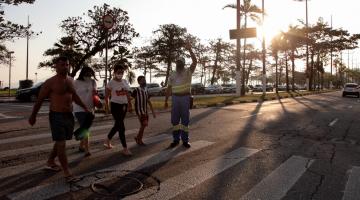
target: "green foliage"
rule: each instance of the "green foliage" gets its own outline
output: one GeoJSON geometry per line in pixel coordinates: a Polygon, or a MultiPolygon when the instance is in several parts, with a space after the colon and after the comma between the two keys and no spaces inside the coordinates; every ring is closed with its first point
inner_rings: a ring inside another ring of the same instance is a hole
{"type": "MultiPolygon", "coordinates": [[[[91,60],[91,58],[97,54],[102,55],[106,48],[106,39],[108,36],[108,48],[111,49],[117,48],[114,53],[111,63],[120,62],[125,62],[130,68],[130,64],[127,59],[131,55],[127,49],[131,43],[133,38],[138,37],[138,35],[129,20],[128,13],[120,8],[112,7],[104,3],[102,6],[94,6],[93,10],[89,10],[81,16],[75,17],[69,17],[61,22],[62,31],[66,34],[65,38],[71,37],[74,41],[74,45],[78,45],[78,49],[72,49],[69,53],[74,56],[74,64],[71,72],[71,76],[74,76],[86,62],[91,60]],[[115,20],[115,25],[109,30],[104,29],[102,26],[102,19],[105,14],[109,14],[113,16],[115,20]]],[[[48,56],[54,56],[62,53],[67,50],[63,49],[59,52],[53,51],[54,54],[48,56]]],[[[58,48],[55,44],[55,48],[47,50],[45,53],[46,54],[58,48]]]]}

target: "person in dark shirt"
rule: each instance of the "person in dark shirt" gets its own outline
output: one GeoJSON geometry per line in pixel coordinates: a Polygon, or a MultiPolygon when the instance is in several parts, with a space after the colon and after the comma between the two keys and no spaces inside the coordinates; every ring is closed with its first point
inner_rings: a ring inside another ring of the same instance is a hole
{"type": "Polygon", "coordinates": [[[138,145],[145,145],[142,140],[145,127],[148,126],[148,113],[147,106],[148,104],[152,112],[154,118],[156,118],[156,115],[153,109],[148,93],[146,89],[146,80],[144,76],[140,76],[137,78],[138,84],[139,82],[139,87],[135,89],[132,93],[132,97],[135,98],[135,111],[138,117],[140,124],[140,128],[138,134],[134,139],[138,145]]]}

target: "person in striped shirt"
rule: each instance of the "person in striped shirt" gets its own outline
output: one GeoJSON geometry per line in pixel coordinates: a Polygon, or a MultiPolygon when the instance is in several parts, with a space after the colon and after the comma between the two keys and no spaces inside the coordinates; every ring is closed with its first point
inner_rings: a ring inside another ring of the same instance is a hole
{"type": "Polygon", "coordinates": [[[156,115],[153,109],[148,93],[146,89],[146,80],[144,76],[139,76],[137,79],[139,86],[139,87],[134,89],[132,93],[132,97],[135,98],[135,111],[138,117],[140,124],[140,128],[138,134],[134,139],[138,145],[145,145],[142,140],[145,127],[148,126],[148,113],[147,106],[148,104],[150,108],[154,118],[156,118],[156,115]]]}

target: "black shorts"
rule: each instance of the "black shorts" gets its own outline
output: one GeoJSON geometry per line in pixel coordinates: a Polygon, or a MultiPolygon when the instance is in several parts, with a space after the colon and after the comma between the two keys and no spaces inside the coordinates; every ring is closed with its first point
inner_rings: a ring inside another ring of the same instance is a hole
{"type": "Polygon", "coordinates": [[[51,127],[52,137],[53,141],[60,141],[71,140],[72,138],[73,133],[74,129],[74,117],[72,113],[70,112],[58,112],[50,111],[49,115],[50,129],[51,127]]]}

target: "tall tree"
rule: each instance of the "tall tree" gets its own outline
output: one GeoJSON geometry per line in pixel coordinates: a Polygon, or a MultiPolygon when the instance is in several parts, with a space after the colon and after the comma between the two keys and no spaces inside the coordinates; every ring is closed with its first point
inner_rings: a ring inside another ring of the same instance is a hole
{"type": "Polygon", "coordinates": [[[234,46],[227,42],[222,41],[222,39],[218,39],[216,40],[210,41],[210,45],[211,59],[213,61],[212,70],[212,74],[210,83],[213,85],[220,77],[220,73],[225,64],[228,59],[228,58],[233,51],[234,46]]]}
{"type": "Polygon", "coordinates": [[[71,76],[74,76],[81,68],[85,61],[102,52],[106,49],[106,38],[108,38],[108,48],[112,49],[116,47],[121,48],[127,48],[131,45],[132,39],[139,36],[129,21],[128,13],[120,8],[112,7],[104,3],[102,6],[94,6],[92,10],[88,10],[88,12],[82,16],[76,17],[70,17],[62,21],[61,26],[60,26],[67,36],[73,37],[77,44],[81,46],[83,55],[80,59],[77,60],[71,72],[71,76]],[[111,14],[115,20],[115,25],[109,30],[104,29],[102,26],[102,19],[105,14],[111,14]]]}
{"type": "Polygon", "coordinates": [[[150,73],[150,77],[149,81],[152,82],[152,72],[155,70],[159,70],[159,69],[155,64],[157,61],[157,56],[155,52],[151,46],[144,46],[139,49],[136,50],[135,57],[135,64],[134,69],[138,69],[142,71],[143,71],[143,75],[146,77],[148,71],[150,73]]]}
{"type": "Polygon", "coordinates": [[[179,56],[184,55],[184,51],[182,47],[184,46],[184,42],[186,38],[187,29],[174,24],[164,24],[166,25],[161,25],[158,29],[153,32],[155,38],[151,42],[158,57],[159,62],[162,62],[166,64],[165,76],[165,80],[164,85],[167,85],[171,69],[172,63],[176,61],[179,56]]]}
{"type": "Polygon", "coordinates": [[[12,22],[5,19],[5,13],[3,9],[3,4],[10,5],[14,5],[16,6],[22,3],[26,3],[30,4],[34,3],[35,0],[2,0],[0,4],[0,64],[6,61],[8,49],[6,48],[5,43],[7,41],[12,41],[16,38],[26,37],[27,35],[31,35],[36,34],[36,33],[30,30],[31,26],[32,25],[26,26],[20,25],[12,22]]]}

